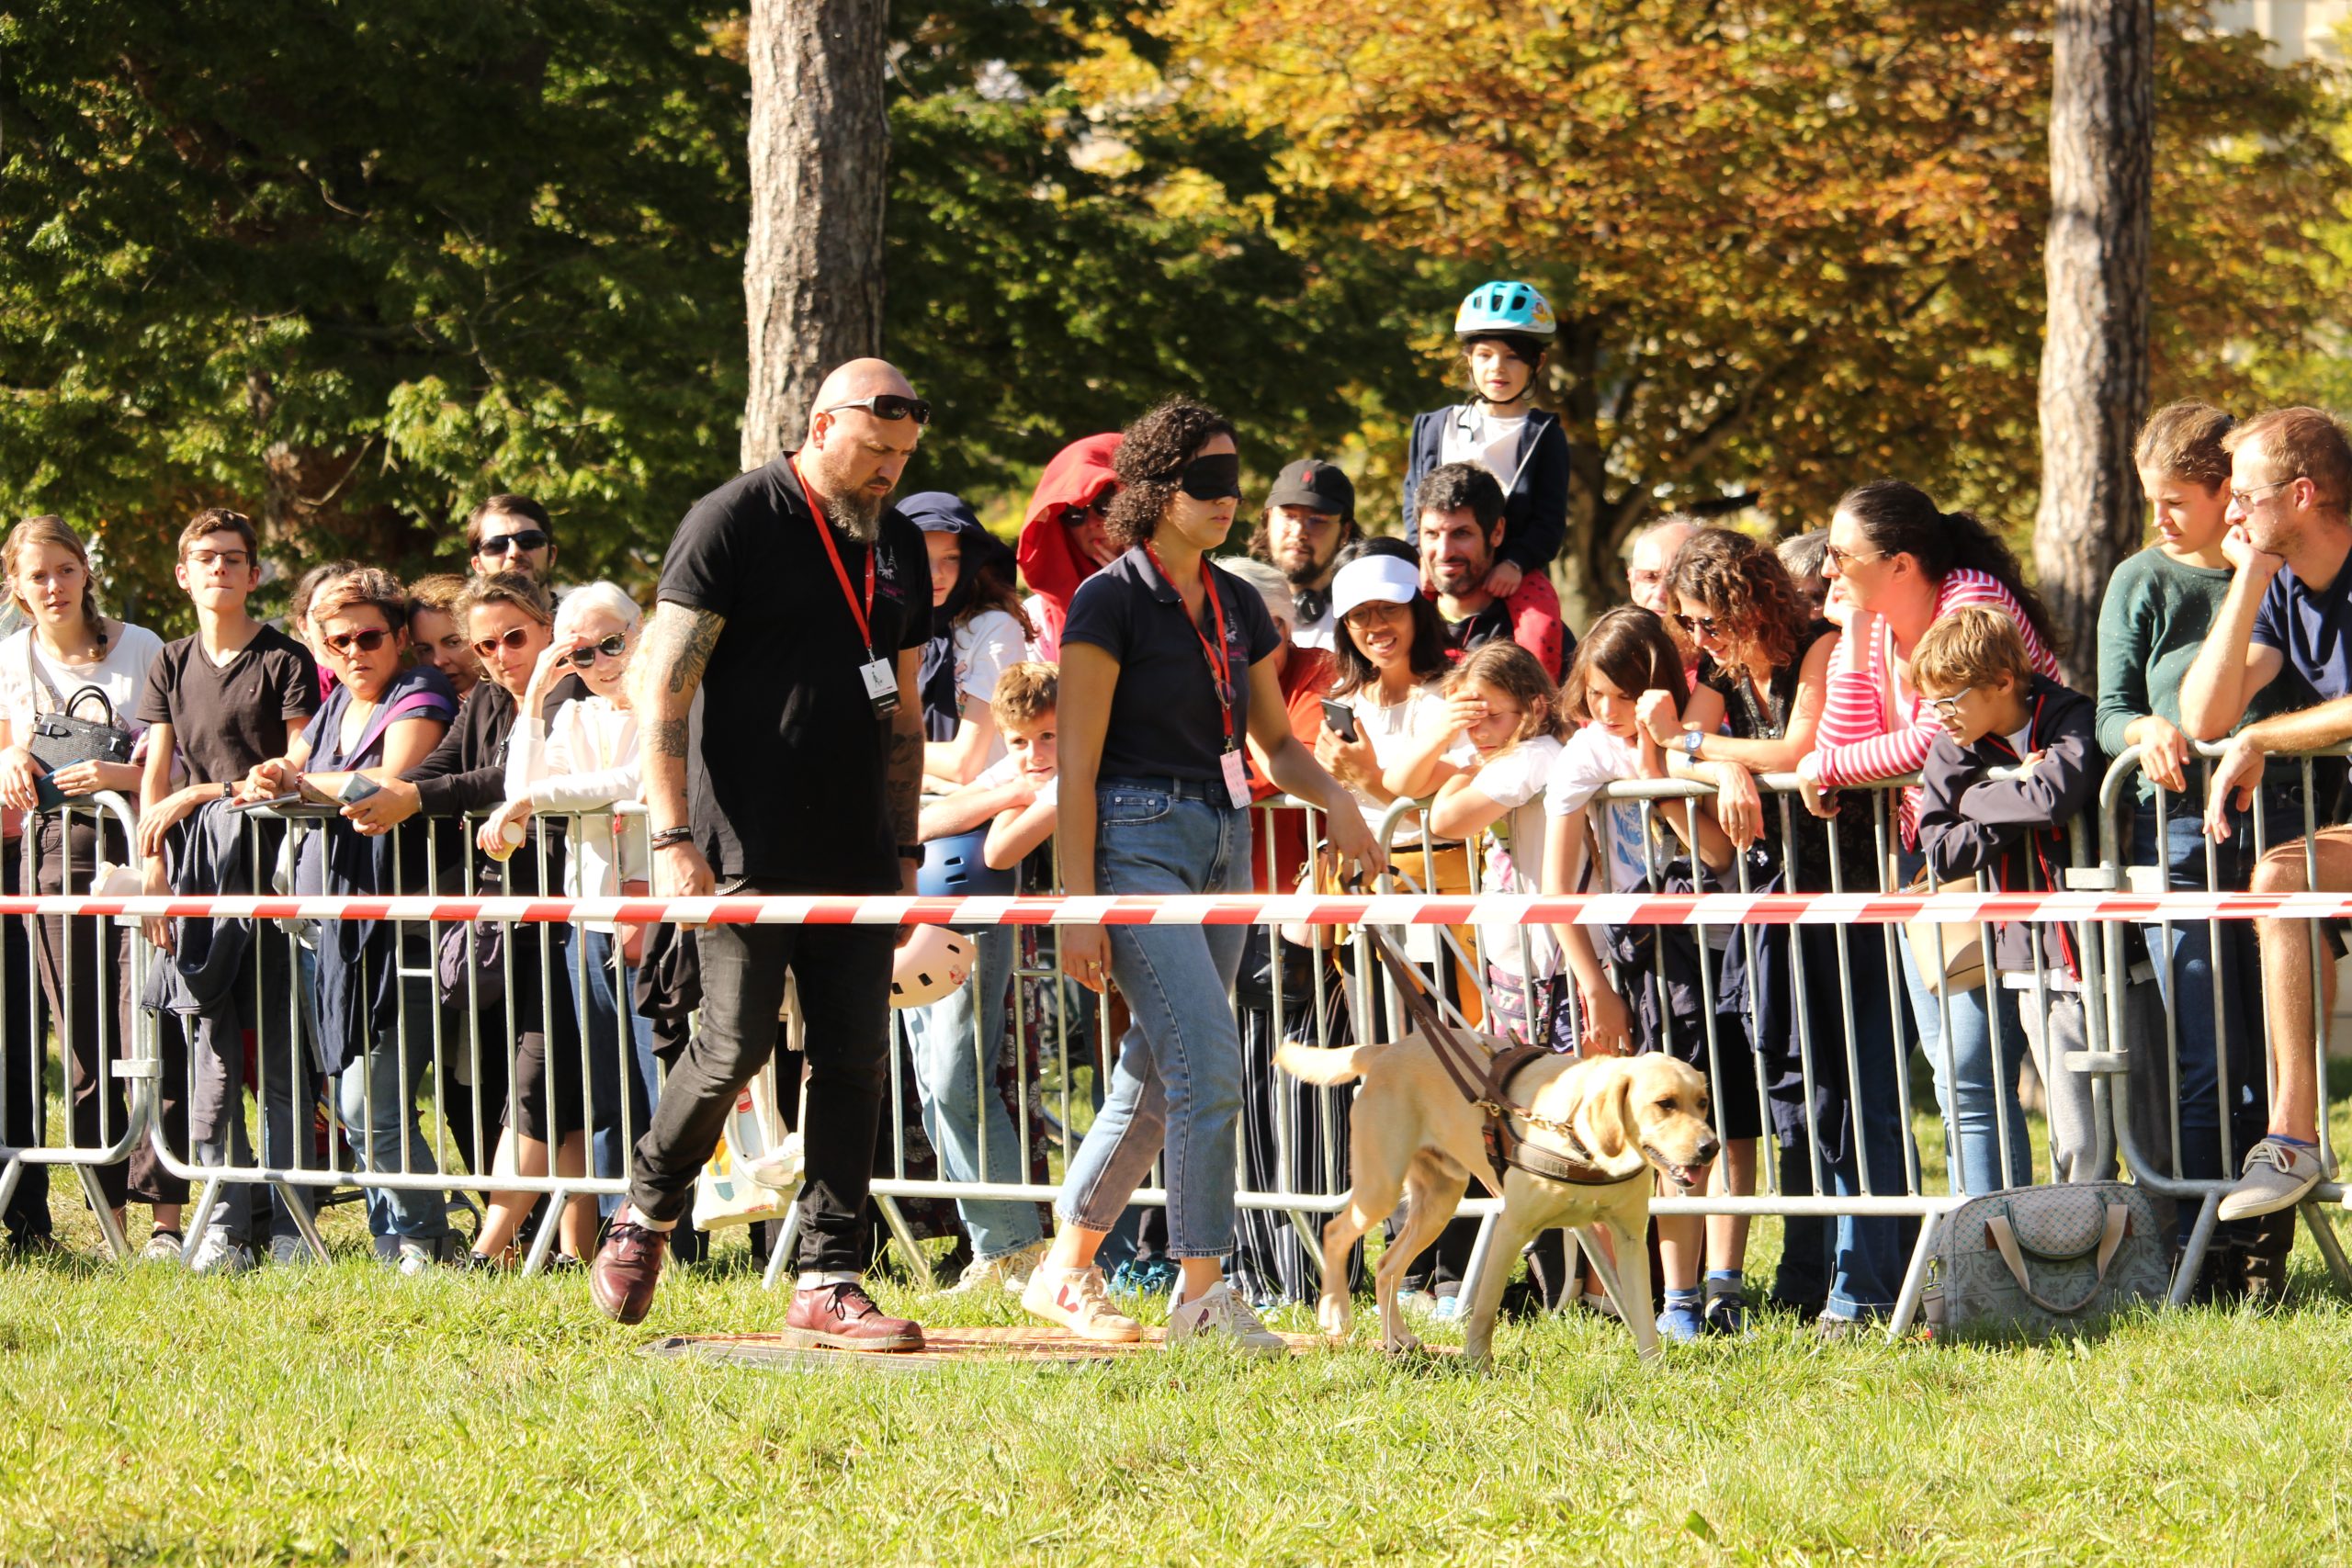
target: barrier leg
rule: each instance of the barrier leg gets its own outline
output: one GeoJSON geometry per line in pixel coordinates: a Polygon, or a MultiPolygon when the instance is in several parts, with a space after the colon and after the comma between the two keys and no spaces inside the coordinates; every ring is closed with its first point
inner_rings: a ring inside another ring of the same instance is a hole
{"type": "Polygon", "coordinates": [[[323,1263],[330,1261],[328,1249],[316,1224],[314,1210],[305,1192],[288,1182],[274,1181],[270,1184],[278,1190],[301,1237],[316,1261],[323,1263]]]}
{"type": "Polygon", "coordinates": [[[936,1280],[929,1262],[895,1200],[886,1197],[876,1197],[874,1201],[881,1211],[897,1247],[912,1277],[916,1289],[927,1292],[936,1288],[936,1280]]]}
{"type": "Polygon", "coordinates": [[[2352,1292],[2352,1262],[2348,1262],[2340,1240],[2335,1234],[2324,1206],[2314,1200],[2306,1200],[2299,1208],[2339,1289],[2352,1292]]]}
{"type": "Polygon", "coordinates": [[[799,1213],[797,1203],[787,1210],[786,1216],[775,1240],[769,1263],[763,1279],[763,1290],[774,1290],[780,1277],[789,1271],[789,1260],[796,1250],[799,1224],[799,1213]]]}
{"type": "MultiPolygon", "coordinates": [[[[1491,1260],[1489,1255],[1498,1216],[1489,1213],[1481,1221],[1458,1288],[1458,1300],[1465,1305],[1476,1298],[1479,1280],[1485,1269],[1491,1260]]],[[[1510,1265],[1506,1260],[1502,1265],[1507,1270],[1510,1265]]]]}
{"type": "Polygon", "coordinates": [[[216,1210],[224,1178],[216,1174],[204,1183],[191,1215],[185,1222],[181,1257],[183,1263],[194,1260],[197,1250],[216,1210]]]}
{"type": "Polygon", "coordinates": [[[2177,1308],[2188,1304],[2216,1226],[2220,1192],[2211,1192],[2203,1199],[2189,1237],[2185,1246],[2167,1295],[2166,1305],[2177,1308]]]}
{"type": "Polygon", "coordinates": [[[561,1217],[570,1194],[559,1188],[548,1196],[543,1215],[519,1271],[521,1277],[531,1278],[539,1273],[561,1227],[561,1217]]]}
{"type": "Polygon", "coordinates": [[[95,1215],[109,1251],[118,1261],[129,1260],[130,1250],[121,1224],[117,1220],[99,1184],[96,1167],[82,1165],[75,1167],[92,1211],[95,1215]]]}
{"type": "Polygon", "coordinates": [[[1319,1288],[1322,1273],[1320,1227],[1315,1223],[1316,1217],[1298,1211],[1288,1211],[1288,1217],[1300,1241],[1303,1255],[1309,1269],[1315,1275],[1319,1288]]]}
{"type": "Polygon", "coordinates": [[[1634,1320],[1623,1299],[1616,1269],[1609,1259],[1601,1240],[1598,1224],[1570,1227],[1586,1260],[1600,1281],[1607,1298],[1617,1312],[1621,1322],[1631,1325],[1634,1320]]]}
{"type": "Polygon", "coordinates": [[[1922,1297],[1939,1216],[1923,1216],[1918,1238],[1887,1325],[1887,1335],[1890,1341],[1897,1341],[1907,1334],[1917,1314],[1922,1297]]]}
{"type": "Polygon", "coordinates": [[[0,1170],[0,1212],[5,1212],[13,1199],[24,1169],[24,1162],[20,1156],[11,1157],[0,1170]]]}

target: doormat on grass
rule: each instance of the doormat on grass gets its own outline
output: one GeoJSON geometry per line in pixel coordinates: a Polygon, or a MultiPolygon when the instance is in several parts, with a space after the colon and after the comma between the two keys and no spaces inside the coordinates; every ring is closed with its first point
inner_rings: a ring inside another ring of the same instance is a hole
{"type": "MultiPolygon", "coordinates": [[[[1067,1368],[1105,1364],[1123,1358],[1159,1352],[1165,1338],[1162,1329],[1147,1329],[1140,1344],[1109,1344],[1087,1340],[1057,1326],[926,1327],[924,1348],[908,1352],[871,1353],[796,1347],[775,1334],[673,1335],[646,1346],[645,1353],[653,1357],[701,1359],[783,1371],[914,1372],[956,1365],[1009,1364],[1067,1368]]],[[[1312,1334],[1282,1335],[1294,1356],[1324,1348],[1324,1340],[1312,1334]]]]}

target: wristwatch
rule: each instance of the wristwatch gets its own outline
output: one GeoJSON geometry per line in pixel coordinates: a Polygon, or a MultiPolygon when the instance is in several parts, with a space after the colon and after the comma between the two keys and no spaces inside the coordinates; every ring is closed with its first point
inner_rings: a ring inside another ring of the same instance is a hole
{"type": "Polygon", "coordinates": [[[1694,761],[1698,759],[1703,738],[1703,732],[1696,728],[1685,731],[1681,748],[1687,759],[1694,761]]]}

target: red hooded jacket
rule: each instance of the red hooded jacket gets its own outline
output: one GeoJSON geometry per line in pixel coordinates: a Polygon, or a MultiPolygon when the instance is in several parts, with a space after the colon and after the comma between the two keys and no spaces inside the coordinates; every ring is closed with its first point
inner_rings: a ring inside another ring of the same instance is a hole
{"type": "Polygon", "coordinates": [[[1057,454],[1045,469],[1027,507],[1018,541],[1017,560],[1023,581],[1045,602],[1039,634],[1039,658],[1058,663],[1060,637],[1071,597],[1081,581],[1097,569],[1097,563],[1080,553],[1062,520],[1069,507],[1088,505],[1105,491],[1118,487],[1112,463],[1122,436],[1114,432],[1080,439],[1057,454]]]}

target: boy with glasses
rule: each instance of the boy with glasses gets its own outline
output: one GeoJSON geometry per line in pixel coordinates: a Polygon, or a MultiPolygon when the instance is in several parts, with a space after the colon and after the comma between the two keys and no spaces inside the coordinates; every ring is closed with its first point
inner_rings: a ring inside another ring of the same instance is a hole
{"type": "MultiPolygon", "coordinates": [[[[172,867],[187,862],[193,836],[206,829],[190,818],[228,795],[258,763],[283,754],[320,704],[318,674],[312,657],[298,641],[251,615],[247,600],[262,580],[256,533],[246,516],[215,507],[197,513],[181,531],[175,577],[196,606],[199,631],[164,647],[151,668],[134,716],[150,728],[141,793],[139,843],[147,894],[221,892],[218,885],[175,886],[172,867]],[[171,787],[175,756],[188,782],[171,787]]],[[[293,962],[287,938],[274,925],[257,922],[230,995],[242,1027],[254,1030],[264,1100],[263,1158],[270,1166],[295,1166],[316,1090],[286,998],[293,993],[293,962]]],[[[243,1109],[244,1063],[240,1027],[198,1026],[191,1119],[197,1160],[199,1165],[252,1164],[243,1109]]],[[[200,1271],[234,1270],[253,1263],[254,1186],[231,1181],[190,1262],[200,1271]]],[[[281,1192],[271,1204],[269,1252],[278,1262],[298,1260],[303,1243],[281,1192]]],[[[174,921],[149,919],[148,939],[167,956],[175,950],[174,921]]],[[[228,827],[219,835],[240,849],[274,858],[275,840],[245,841],[228,827]]]]}

